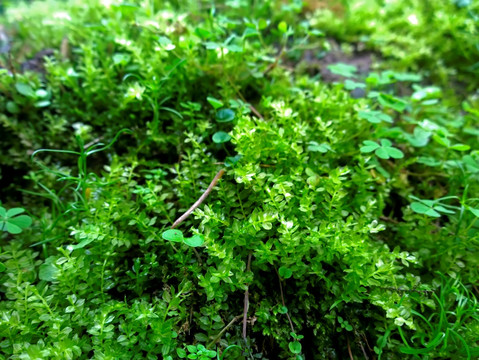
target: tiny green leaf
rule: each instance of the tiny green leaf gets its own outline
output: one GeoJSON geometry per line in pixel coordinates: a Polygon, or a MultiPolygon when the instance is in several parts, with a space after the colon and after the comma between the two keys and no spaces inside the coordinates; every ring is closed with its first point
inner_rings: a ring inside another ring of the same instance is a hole
{"type": "Polygon", "coordinates": [[[328,65],[328,70],[332,72],[331,73],[342,76],[347,77],[352,77],[356,76],[354,75],[357,70],[356,66],[343,63],[335,63],[337,64],[328,65]]]}
{"type": "Polygon", "coordinates": [[[57,280],[56,279],[58,272],[59,274],[59,270],[54,264],[54,259],[52,258],[48,258],[39,268],[39,276],[40,280],[49,281],[57,280]]]}
{"type": "Polygon", "coordinates": [[[211,105],[212,105],[215,110],[223,106],[224,104],[219,100],[213,97],[209,96],[208,95],[207,100],[211,105]]]}
{"type": "Polygon", "coordinates": [[[312,142],[309,142],[309,147],[308,145],[307,150],[313,152],[317,152],[326,153],[327,151],[331,151],[331,147],[327,144],[326,143],[320,144],[314,141],[310,141],[312,142]]]}
{"type": "Polygon", "coordinates": [[[299,341],[296,341],[288,343],[290,351],[294,354],[298,354],[301,353],[302,348],[301,343],[297,342],[299,341]]]}
{"type": "Polygon", "coordinates": [[[278,30],[282,33],[286,33],[288,28],[288,26],[286,22],[285,21],[281,21],[278,25],[278,30]]]}
{"type": "Polygon", "coordinates": [[[457,151],[468,151],[470,148],[470,146],[465,144],[454,144],[456,145],[452,145],[450,148],[457,151]]]}
{"type": "Polygon", "coordinates": [[[16,114],[20,112],[20,110],[18,106],[15,102],[11,101],[8,101],[6,105],[6,110],[11,113],[14,114],[16,114]]]}
{"type": "Polygon", "coordinates": [[[187,238],[183,239],[183,242],[187,245],[193,247],[198,247],[204,244],[205,240],[203,236],[199,235],[195,235],[190,238],[187,238]]]}
{"type": "Polygon", "coordinates": [[[366,146],[364,146],[360,148],[360,151],[364,153],[368,153],[374,151],[379,148],[380,148],[380,145],[375,142],[367,140],[362,143],[366,146]]]}
{"type": "Polygon", "coordinates": [[[399,112],[400,112],[404,111],[408,103],[401,99],[388,94],[380,93],[378,97],[378,101],[382,106],[391,108],[399,112]]]}
{"type": "Polygon", "coordinates": [[[170,229],[165,231],[162,233],[162,238],[168,241],[176,242],[180,242],[184,240],[183,234],[180,230],[174,229],[170,229]]]}
{"type": "Polygon", "coordinates": [[[213,142],[218,143],[218,144],[228,142],[231,138],[231,136],[227,133],[223,131],[219,131],[214,134],[212,138],[213,142]]]}
{"type": "Polygon", "coordinates": [[[181,348],[176,348],[176,351],[179,358],[185,358],[186,356],[187,355],[185,350],[181,348]]]}
{"type": "Polygon", "coordinates": [[[379,123],[383,121],[388,123],[392,123],[394,121],[393,120],[389,115],[384,113],[380,111],[360,111],[359,110],[358,115],[361,119],[364,119],[372,123],[379,123]]]}
{"type": "Polygon", "coordinates": [[[280,276],[285,279],[287,279],[291,277],[292,275],[292,270],[288,269],[290,268],[285,267],[281,266],[278,271],[280,276]]]}

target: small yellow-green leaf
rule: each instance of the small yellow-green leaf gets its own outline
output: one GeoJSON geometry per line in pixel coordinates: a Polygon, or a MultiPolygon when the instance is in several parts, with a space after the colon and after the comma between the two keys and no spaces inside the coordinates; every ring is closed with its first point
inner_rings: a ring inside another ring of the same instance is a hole
{"type": "Polygon", "coordinates": [[[170,229],[163,232],[162,237],[163,239],[174,242],[180,242],[184,240],[183,234],[180,230],[174,229],[170,229]]]}
{"type": "Polygon", "coordinates": [[[198,247],[204,244],[205,240],[203,236],[199,235],[195,235],[190,238],[186,238],[182,241],[187,245],[193,247],[198,247]]]}

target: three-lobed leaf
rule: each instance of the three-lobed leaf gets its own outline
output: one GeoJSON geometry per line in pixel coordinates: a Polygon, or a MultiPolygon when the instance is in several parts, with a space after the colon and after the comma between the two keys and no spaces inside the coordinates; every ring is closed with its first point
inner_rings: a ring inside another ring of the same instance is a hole
{"type": "Polygon", "coordinates": [[[369,140],[363,141],[363,146],[359,150],[364,153],[374,152],[379,158],[384,159],[394,158],[395,159],[399,159],[404,157],[402,151],[396,148],[392,147],[392,143],[386,139],[382,139],[380,144],[369,140]]]}
{"type": "Polygon", "coordinates": [[[12,208],[7,211],[4,207],[0,207],[0,230],[6,231],[12,234],[17,234],[21,233],[24,229],[28,228],[32,223],[32,218],[27,215],[19,215],[26,211],[22,208],[12,208]]]}

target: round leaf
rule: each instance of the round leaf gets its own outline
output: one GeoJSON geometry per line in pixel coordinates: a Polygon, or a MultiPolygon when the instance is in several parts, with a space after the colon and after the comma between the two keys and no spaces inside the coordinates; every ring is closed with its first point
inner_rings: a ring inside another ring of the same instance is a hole
{"type": "Polygon", "coordinates": [[[297,341],[294,341],[289,343],[289,348],[292,353],[297,354],[301,353],[302,348],[301,344],[297,341]]]}
{"type": "Polygon", "coordinates": [[[174,229],[170,229],[163,232],[162,237],[163,239],[174,242],[180,242],[184,240],[183,233],[179,230],[174,229]]]}
{"type": "Polygon", "coordinates": [[[40,280],[48,281],[52,281],[55,280],[59,270],[55,265],[50,262],[46,262],[40,266],[39,271],[39,276],[40,280]]]}
{"type": "Polygon", "coordinates": [[[219,122],[229,122],[234,120],[235,116],[235,115],[234,111],[228,108],[224,109],[222,109],[217,112],[216,115],[216,120],[219,122]]]}
{"type": "Polygon", "coordinates": [[[19,112],[20,110],[17,104],[11,101],[8,101],[6,105],[6,110],[11,113],[14,114],[20,113],[19,112]]]}
{"type": "Polygon", "coordinates": [[[292,270],[291,270],[288,268],[282,266],[282,267],[279,268],[279,274],[282,278],[287,279],[291,277],[292,275],[292,270]]]}
{"type": "Polygon", "coordinates": [[[0,261],[0,272],[4,272],[6,270],[6,266],[2,263],[0,261]]]}
{"type": "Polygon", "coordinates": [[[278,30],[282,33],[286,33],[287,31],[288,26],[286,22],[285,21],[281,21],[278,25],[278,30]]]}
{"type": "Polygon", "coordinates": [[[224,143],[230,140],[231,138],[231,137],[228,133],[221,131],[219,131],[214,134],[212,138],[213,142],[220,144],[220,143],[224,143]]]}
{"type": "Polygon", "coordinates": [[[182,241],[187,245],[193,247],[198,247],[204,244],[205,240],[203,236],[199,235],[194,235],[194,236],[190,238],[186,238],[182,241]]]}

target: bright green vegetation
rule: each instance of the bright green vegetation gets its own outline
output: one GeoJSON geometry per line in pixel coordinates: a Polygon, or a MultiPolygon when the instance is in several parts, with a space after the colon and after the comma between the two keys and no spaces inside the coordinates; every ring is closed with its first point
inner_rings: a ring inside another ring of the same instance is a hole
{"type": "Polygon", "coordinates": [[[254,0],[204,1],[108,0],[75,0],[23,3],[8,0],[3,6],[0,46],[0,358],[5,359],[432,359],[477,359],[479,355],[479,118],[479,4],[468,0],[442,1],[349,0],[341,2],[254,0]],[[169,227],[201,197],[217,174],[217,182],[197,209],[173,230],[169,227]]]}

